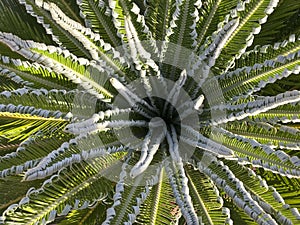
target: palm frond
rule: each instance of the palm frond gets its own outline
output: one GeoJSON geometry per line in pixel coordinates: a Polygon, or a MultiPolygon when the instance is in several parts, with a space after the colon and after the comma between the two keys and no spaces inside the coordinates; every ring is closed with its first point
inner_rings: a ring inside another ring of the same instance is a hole
{"type": "Polygon", "coordinates": [[[8,153],[0,157],[1,166],[0,167],[0,177],[3,178],[16,174],[16,175],[21,174],[25,171],[34,167],[37,166],[40,161],[51,152],[56,149],[67,140],[68,136],[65,136],[58,138],[61,135],[59,134],[52,134],[47,136],[43,135],[36,135],[36,137],[32,136],[26,140],[18,144],[16,151],[8,153]]]}
{"type": "MultiPolygon", "coordinates": [[[[26,13],[26,9],[20,5],[14,0],[4,0],[0,2],[1,22],[0,28],[2,32],[9,32],[11,27],[14,27],[15,34],[16,34],[25,39],[32,39],[36,41],[42,41],[47,44],[51,44],[52,42],[51,37],[43,32],[44,30],[40,24],[34,23],[36,20],[26,13]]],[[[2,51],[1,47],[1,54],[6,52],[2,51]]]]}
{"type": "Polygon", "coordinates": [[[50,222],[54,220],[56,215],[60,215],[63,216],[67,214],[73,209],[84,209],[106,198],[110,191],[110,184],[109,180],[107,184],[103,183],[103,171],[108,168],[119,158],[118,154],[114,157],[104,157],[95,159],[87,165],[86,163],[77,164],[72,166],[69,171],[61,170],[59,174],[53,176],[44,182],[42,186],[38,189],[33,188],[29,189],[25,197],[17,204],[11,205],[3,214],[7,224],[24,224],[23,222],[19,223],[22,217],[25,224],[30,224],[50,222]],[[91,187],[94,191],[87,196],[84,191],[91,187]],[[51,204],[48,204],[54,200],[56,201],[51,204]],[[73,177],[77,179],[69,179],[73,177]],[[45,205],[49,205],[46,208],[45,205]]]}
{"type": "MultiPolygon", "coordinates": [[[[276,185],[268,186],[269,181],[263,180],[260,176],[256,176],[252,169],[246,168],[242,168],[235,163],[228,163],[229,167],[235,174],[237,178],[241,178],[248,175],[249,179],[248,177],[244,183],[245,188],[249,190],[254,199],[258,202],[261,207],[269,213],[273,215],[278,222],[284,224],[293,224],[297,223],[298,218],[293,212],[292,207],[286,204],[284,200],[277,190],[276,185]]],[[[297,192],[297,183],[295,183],[293,192],[291,192],[291,196],[297,192]]]]}
{"type": "Polygon", "coordinates": [[[198,170],[196,170],[190,165],[186,170],[189,181],[189,186],[192,200],[197,209],[198,209],[197,214],[201,219],[204,224],[221,224],[230,222],[230,218],[224,213],[223,202],[224,201],[220,195],[218,189],[211,182],[208,177],[207,177],[198,170]]]}
{"type": "Polygon", "coordinates": [[[297,21],[300,6],[299,3],[292,0],[286,0],[284,1],[280,0],[278,6],[274,11],[269,17],[268,20],[269,25],[265,24],[262,25],[262,29],[260,34],[258,34],[256,39],[255,39],[253,44],[254,46],[259,45],[264,45],[273,42],[283,40],[292,34],[298,33],[299,29],[299,21],[297,21]],[[289,24],[288,29],[284,24],[289,24]]]}
{"type": "Polygon", "coordinates": [[[82,15],[83,17],[84,15],[85,24],[89,27],[96,33],[100,34],[100,35],[106,43],[109,43],[115,47],[117,47],[121,45],[121,41],[119,35],[118,37],[118,32],[114,25],[113,20],[113,16],[112,18],[111,12],[108,8],[108,4],[107,1],[99,1],[101,0],[94,1],[88,0],[84,0],[79,2],[78,2],[82,15]]]}
{"type": "Polygon", "coordinates": [[[236,8],[232,10],[225,18],[225,21],[231,18],[239,18],[239,26],[231,36],[229,40],[227,41],[217,62],[217,67],[228,69],[231,65],[234,59],[240,57],[241,54],[245,52],[246,48],[253,44],[254,35],[259,33],[261,28],[261,24],[266,22],[269,14],[271,14],[278,3],[278,0],[273,0],[265,1],[261,0],[255,1],[246,1],[238,3],[236,8]],[[241,46],[237,46],[238,42],[241,46]]]}
{"type": "Polygon", "coordinates": [[[98,224],[105,219],[106,206],[104,203],[100,202],[93,207],[89,207],[85,209],[81,210],[73,210],[66,216],[61,219],[59,217],[58,219],[53,222],[59,225],[74,225],[83,224],[96,225],[98,224]]]}
{"type": "Polygon", "coordinates": [[[163,168],[158,177],[157,183],[150,191],[149,196],[146,200],[141,206],[140,213],[137,218],[137,224],[169,224],[176,221],[180,214],[178,206],[175,205],[175,201],[172,190],[168,181],[167,182],[167,177],[163,168]]]}
{"type": "Polygon", "coordinates": [[[55,88],[58,89],[72,89],[77,87],[69,81],[63,74],[56,73],[49,69],[38,63],[32,63],[18,59],[10,58],[3,55],[1,58],[0,64],[2,69],[2,73],[14,80],[14,81],[22,84],[27,86],[39,88],[44,87],[42,88],[51,89],[55,88]],[[27,83],[21,81],[25,79],[27,83]]]}
{"type": "Polygon", "coordinates": [[[26,1],[19,1],[19,4],[24,5],[28,14],[36,18],[37,22],[41,24],[44,28],[47,34],[49,34],[52,36],[52,40],[59,45],[68,46],[68,49],[76,54],[80,56],[84,56],[88,58],[90,58],[90,54],[77,39],[71,35],[69,35],[68,31],[61,29],[60,25],[56,23],[51,14],[46,10],[50,7],[48,2],[38,1],[28,0],[26,1]]]}
{"type": "MultiPolygon", "coordinates": [[[[61,112],[55,112],[49,115],[49,111],[45,110],[38,109],[34,109],[34,107],[27,107],[27,109],[31,111],[31,114],[27,114],[13,113],[0,111],[0,122],[1,124],[0,135],[6,137],[12,141],[18,139],[23,140],[27,138],[32,135],[39,133],[43,133],[47,134],[58,131],[62,129],[67,125],[68,121],[64,119],[60,118],[55,118],[55,113],[60,117],[61,112]],[[42,115],[45,113],[45,116],[42,115]]],[[[4,107],[10,110],[14,110],[18,107],[11,104],[4,107]]],[[[22,106],[18,109],[22,110],[26,107],[22,106]]],[[[1,109],[3,109],[3,105],[1,105],[1,109]]]]}
{"type": "Polygon", "coordinates": [[[41,185],[43,181],[42,180],[29,182],[23,183],[25,182],[21,182],[22,178],[22,176],[10,176],[9,178],[0,180],[0,185],[1,189],[0,193],[1,197],[0,204],[0,210],[1,214],[4,212],[6,208],[13,204],[17,204],[23,197],[25,197],[27,192],[29,188],[33,187],[37,188],[41,185]]]}
{"type": "Polygon", "coordinates": [[[209,0],[211,1],[202,2],[203,6],[199,8],[199,13],[201,16],[198,24],[197,25],[197,29],[199,34],[197,38],[198,46],[196,47],[200,48],[204,48],[204,46],[209,44],[211,42],[211,38],[210,36],[216,32],[219,28],[219,24],[223,21],[230,10],[234,9],[237,3],[237,1],[217,0],[209,0]]]}

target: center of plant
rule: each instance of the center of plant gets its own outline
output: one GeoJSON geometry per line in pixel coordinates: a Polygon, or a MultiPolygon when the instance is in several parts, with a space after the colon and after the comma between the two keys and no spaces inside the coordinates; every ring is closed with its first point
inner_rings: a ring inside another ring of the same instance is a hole
{"type": "MultiPolygon", "coordinates": [[[[173,105],[168,101],[162,98],[154,96],[153,95],[150,99],[149,97],[142,99],[144,100],[151,106],[156,110],[151,111],[146,109],[143,105],[138,103],[134,106],[132,108],[132,112],[130,115],[130,119],[137,120],[137,119],[141,119],[149,123],[149,126],[152,124],[157,127],[161,126],[165,126],[168,131],[170,131],[170,125],[173,125],[175,127],[177,136],[179,137],[180,135],[180,116],[174,105],[173,105]],[[135,112],[140,110],[145,111],[147,111],[151,116],[152,117],[148,118],[135,112]]],[[[133,133],[136,137],[141,138],[145,137],[145,136],[149,130],[149,127],[147,128],[135,127],[131,127],[131,129],[133,133]]]]}

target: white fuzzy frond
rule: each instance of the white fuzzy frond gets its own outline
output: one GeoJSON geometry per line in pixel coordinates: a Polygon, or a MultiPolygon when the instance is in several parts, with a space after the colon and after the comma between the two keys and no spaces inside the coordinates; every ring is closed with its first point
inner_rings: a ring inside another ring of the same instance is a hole
{"type": "Polygon", "coordinates": [[[207,60],[208,64],[209,68],[210,67],[214,66],[216,60],[219,56],[221,52],[227,41],[238,26],[239,24],[239,19],[234,19],[225,24],[225,25],[218,33],[215,38],[214,38],[212,43],[206,50],[199,58],[201,60],[207,60]]]}
{"type": "MultiPolygon", "coordinates": [[[[165,102],[165,104],[163,110],[163,114],[171,115],[169,114],[171,113],[170,111],[166,112],[168,107],[168,104],[170,104],[173,106],[175,105],[178,99],[178,97],[183,86],[184,85],[187,78],[187,75],[186,70],[183,70],[180,75],[178,79],[175,83],[171,90],[170,91],[165,102]]],[[[169,108],[170,110],[170,105],[169,108]]]]}
{"type": "Polygon", "coordinates": [[[254,200],[249,192],[245,188],[242,182],[238,179],[235,176],[231,170],[221,162],[217,162],[221,169],[226,172],[226,176],[232,181],[229,183],[224,179],[215,173],[209,168],[204,168],[202,171],[208,176],[209,176],[216,185],[224,190],[228,196],[232,198],[234,203],[253,219],[259,223],[264,223],[271,225],[277,225],[276,221],[272,218],[270,214],[266,213],[260,205],[254,200]]]}
{"type": "Polygon", "coordinates": [[[65,127],[64,131],[70,133],[78,135],[89,134],[105,131],[109,130],[111,128],[133,127],[145,127],[149,124],[146,121],[142,120],[136,120],[138,121],[130,120],[115,120],[113,121],[105,121],[100,123],[88,124],[83,124],[83,126],[79,127],[75,124],[70,124],[65,127]]]}
{"type": "MultiPolygon", "coordinates": [[[[199,225],[199,219],[196,213],[189,194],[188,179],[185,174],[183,165],[182,161],[178,161],[180,162],[173,162],[169,163],[172,165],[166,165],[166,170],[169,180],[171,186],[176,200],[176,202],[181,210],[181,212],[185,219],[187,224],[190,225],[199,225]]],[[[171,148],[170,151],[172,151],[171,148]]]]}
{"type": "Polygon", "coordinates": [[[113,86],[126,100],[130,105],[130,106],[134,106],[138,103],[143,105],[144,106],[148,109],[152,111],[155,111],[155,109],[145,101],[138,96],[132,92],[124,85],[116,79],[111,77],[110,82],[113,86]]]}
{"type": "Polygon", "coordinates": [[[144,140],[143,143],[141,151],[141,155],[139,160],[131,170],[130,175],[133,179],[134,178],[144,172],[148,167],[152,161],[153,158],[166,134],[167,129],[166,125],[162,119],[161,118],[157,118],[157,120],[153,119],[150,121],[149,126],[149,131],[144,140]]]}
{"type": "Polygon", "coordinates": [[[296,90],[292,91],[289,91],[273,96],[260,97],[254,101],[250,101],[247,103],[240,104],[234,105],[229,104],[227,105],[222,105],[215,107],[222,110],[227,110],[234,111],[229,115],[228,115],[224,118],[219,118],[211,122],[214,126],[215,125],[226,123],[231,121],[240,120],[250,116],[254,116],[259,114],[263,112],[266,112],[279,106],[297,102],[300,101],[300,92],[296,90]],[[238,112],[233,112],[236,111],[238,112]]]}
{"type": "Polygon", "coordinates": [[[194,147],[198,147],[214,154],[215,155],[222,157],[230,158],[234,156],[234,155],[233,151],[225,146],[214,141],[208,138],[197,132],[192,128],[188,126],[184,125],[181,127],[184,129],[186,133],[191,135],[189,137],[183,136],[181,136],[181,140],[190,145],[194,147]]]}

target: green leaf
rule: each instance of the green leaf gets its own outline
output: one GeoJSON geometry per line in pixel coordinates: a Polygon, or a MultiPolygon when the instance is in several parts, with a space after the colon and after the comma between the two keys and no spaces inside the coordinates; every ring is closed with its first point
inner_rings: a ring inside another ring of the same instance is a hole
{"type": "Polygon", "coordinates": [[[176,204],[175,198],[173,197],[173,193],[169,183],[166,175],[164,169],[162,169],[159,175],[159,178],[156,185],[152,187],[149,196],[145,202],[141,205],[139,217],[138,215],[137,220],[137,224],[169,224],[175,221],[180,215],[179,208],[176,204]]]}
{"type": "Polygon", "coordinates": [[[297,162],[299,158],[291,157],[284,152],[280,150],[275,150],[269,146],[260,143],[252,139],[246,138],[244,137],[219,128],[215,128],[210,135],[210,138],[227,147],[233,151],[236,156],[233,157],[244,163],[249,164],[267,169],[277,173],[277,172],[287,176],[291,175],[299,178],[300,170],[299,166],[297,162]],[[294,158],[297,161],[293,161],[294,158]]]}
{"type": "Polygon", "coordinates": [[[117,36],[117,32],[118,32],[114,25],[112,16],[108,13],[108,2],[106,1],[101,1],[101,5],[99,0],[84,0],[79,3],[79,6],[81,10],[81,11],[85,17],[85,23],[92,28],[92,29],[95,33],[99,33],[104,41],[111,44],[112,46],[117,47],[121,45],[121,42],[120,37],[117,36]]]}
{"type": "Polygon", "coordinates": [[[31,63],[27,61],[23,61],[19,59],[10,58],[6,56],[2,56],[0,60],[0,65],[2,72],[6,74],[6,76],[11,76],[9,77],[18,76],[27,82],[26,86],[30,81],[31,85],[30,86],[39,88],[42,87],[48,89],[65,89],[67,90],[74,89],[76,86],[67,79],[64,75],[54,72],[42,65],[38,63],[31,63]]]}
{"type": "Polygon", "coordinates": [[[230,12],[232,14],[225,20],[231,20],[230,17],[235,18],[235,17],[239,18],[239,24],[237,28],[227,41],[216,63],[216,67],[223,68],[225,69],[230,67],[234,59],[239,57],[246,49],[248,46],[252,45],[254,35],[260,32],[261,24],[265,23],[268,16],[273,10],[277,6],[277,2],[272,0],[251,0],[249,1],[239,2],[236,9],[230,12]]]}
{"type": "Polygon", "coordinates": [[[0,132],[0,136],[3,136],[7,138],[11,141],[19,139],[20,140],[25,140],[30,136],[40,132],[47,134],[61,130],[65,126],[69,122],[63,119],[58,119],[51,117],[47,118],[28,114],[24,114],[4,112],[0,112],[0,125],[1,123],[0,132]]]}
{"type": "Polygon", "coordinates": [[[49,5],[45,4],[39,5],[43,2],[36,2],[33,0],[27,0],[23,1],[20,1],[20,4],[23,4],[26,8],[27,13],[37,18],[37,21],[42,24],[44,28],[45,28],[47,33],[51,34],[52,36],[53,41],[68,48],[70,51],[78,55],[79,56],[84,56],[88,58],[90,58],[91,57],[88,51],[84,48],[82,43],[81,43],[67,31],[61,28],[59,24],[57,24],[50,14],[45,8],[49,7],[49,5]],[[39,17],[36,16],[39,15],[39,17]]]}
{"type": "MultiPolygon", "coordinates": [[[[34,40],[38,42],[43,42],[47,44],[53,43],[50,36],[45,33],[43,28],[40,24],[34,23],[37,21],[26,13],[25,8],[18,4],[17,0],[4,0],[0,2],[0,30],[4,32],[11,32],[11,29],[13,26],[15,34],[25,39],[30,39],[34,40]]],[[[2,45],[1,50],[2,52],[2,45]]]]}
{"type": "Polygon", "coordinates": [[[1,195],[0,204],[0,213],[2,214],[5,209],[11,205],[14,204],[18,203],[23,197],[25,197],[26,193],[30,187],[37,187],[41,185],[42,181],[41,180],[28,182],[21,182],[22,180],[22,176],[11,176],[7,179],[1,179],[0,182],[0,197],[1,195]]]}
{"type": "Polygon", "coordinates": [[[294,224],[297,224],[298,222],[297,216],[293,214],[289,206],[288,208],[283,199],[283,203],[279,198],[275,198],[276,194],[274,194],[284,186],[286,191],[286,187],[290,187],[289,192],[291,196],[295,196],[298,191],[298,184],[297,180],[291,179],[292,180],[296,181],[294,183],[290,182],[288,186],[282,181],[284,180],[291,180],[287,178],[283,178],[279,175],[277,176],[283,179],[276,184],[269,181],[271,180],[266,180],[267,182],[266,184],[260,176],[256,176],[251,169],[239,166],[237,163],[230,162],[226,163],[233,172],[238,179],[243,179],[245,188],[249,190],[253,198],[269,213],[280,223],[283,224],[288,223],[282,218],[284,217],[289,220],[294,224]],[[272,188],[267,185],[272,185],[272,188]],[[247,179],[243,178],[247,177],[247,179]]]}
{"type": "Polygon", "coordinates": [[[46,156],[51,152],[56,149],[64,142],[68,140],[68,135],[63,135],[61,132],[56,134],[46,135],[36,135],[36,137],[32,136],[26,140],[17,145],[16,151],[8,153],[0,157],[0,177],[3,178],[10,176],[14,174],[20,174],[29,169],[35,166],[46,156]]]}
{"type": "Polygon", "coordinates": [[[199,9],[200,19],[197,25],[198,36],[197,40],[198,44],[198,48],[202,46],[203,44],[207,45],[209,44],[204,42],[211,42],[210,37],[218,28],[218,24],[223,21],[225,17],[228,13],[231,10],[236,6],[237,2],[237,0],[208,0],[210,1],[206,1],[202,2],[203,6],[199,9]]]}
{"type": "Polygon", "coordinates": [[[271,83],[275,83],[276,81],[289,76],[292,74],[299,74],[299,68],[300,58],[294,53],[289,54],[291,55],[285,56],[280,56],[273,60],[268,60],[261,64],[254,64],[254,66],[244,68],[229,72],[217,77],[218,81],[222,88],[224,97],[229,99],[236,95],[243,94],[251,94],[255,92],[259,91],[264,88],[267,84],[271,83]]]}
{"type": "Polygon", "coordinates": [[[110,188],[111,182],[107,180],[103,177],[103,172],[111,167],[115,162],[119,160],[120,155],[113,156],[108,156],[95,159],[87,163],[75,164],[67,170],[60,171],[59,175],[55,175],[44,182],[41,188],[37,189],[31,189],[27,192],[26,197],[21,200],[18,206],[13,206],[3,214],[6,224],[24,224],[29,225],[39,223],[46,221],[50,222],[54,220],[57,215],[67,215],[71,209],[83,209],[94,204],[98,201],[105,199],[110,192],[110,188]],[[91,192],[89,191],[87,196],[87,190],[94,190],[91,192]]]}
{"type": "Polygon", "coordinates": [[[298,16],[300,4],[298,1],[290,0],[280,0],[278,6],[274,11],[268,18],[268,23],[262,25],[262,29],[255,39],[253,45],[264,45],[273,42],[285,39],[290,35],[296,33],[297,29],[299,32],[299,23],[298,16]],[[284,26],[289,23],[288,27],[284,26]]]}
{"type": "Polygon", "coordinates": [[[188,165],[186,168],[187,177],[189,178],[189,188],[190,194],[192,198],[193,203],[197,210],[197,214],[201,219],[204,224],[208,224],[212,225],[217,224],[222,224],[226,222],[227,216],[222,213],[223,201],[221,197],[218,190],[211,182],[208,177],[207,177],[199,171],[188,165]]]}
{"type": "MultiPolygon", "coordinates": [[[[100,201],[97,205],[90,208],[85,209],[81,210],[73,210],[61,221],[56,223],[59,225],[82,225],[86,224],[91,225],[96,225],[100,223],[105,219],[106,205],[101,202],[100,201]]],[[[56,222],[55,220],[54,223],[56,222]]]]}
{"type": "Polygon", "coordinates": [[[277,148],[290,149],[296,150],[300,147],[297,146],[300,145],[300,131],[297,129],[289,126],[277,125],[273,126],[269,124],[265,123],[256,123],[245,121],[240,122],[234,122],[226,125],[227,130],[239,135],[256,140],[261,143],[277,148]]]}
{"type": "Polygon", "coordinates": [[[266,122],[267,121],[280,121],[283,123],[298,123],[299,121],[300,116],[299,111],[300,106],[299,103],[295,103],[293,104],[288,104],[283,106],[279,106],[266,112],[253,116],[250,117],[251,120],[256,121],[266,122]]]}

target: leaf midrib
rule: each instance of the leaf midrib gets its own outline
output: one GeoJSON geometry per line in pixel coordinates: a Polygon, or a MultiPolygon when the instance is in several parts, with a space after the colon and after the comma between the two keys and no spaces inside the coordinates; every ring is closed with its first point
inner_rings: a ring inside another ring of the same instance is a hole
{"type": "Polygon", "coordinates": [[[156,193],[155,195],[156,197],[154,201],[153,208],[153,212],[150,217],[150,223],[151,225],[155,225],[157,220],[158,210],[159,202],[161,201],[159,201],[161,194],[162,184],[163,180],[162,182],[163,176],[163,169],[162,169],[159,176],[158,184],[156,189],[156,193]]]}

